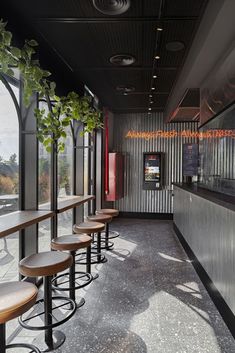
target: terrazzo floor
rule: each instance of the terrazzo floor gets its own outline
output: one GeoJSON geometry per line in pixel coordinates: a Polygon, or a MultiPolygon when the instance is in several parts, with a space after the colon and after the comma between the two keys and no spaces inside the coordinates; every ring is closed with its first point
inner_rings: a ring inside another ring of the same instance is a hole
{"type": "MultiPolygon", "coordinates": [[[[77,294],[85,298],[86,304],[78,310],[71,320],[59,328],[66,334],[66,340],[63,346],[54,352],[61,353],[205,353],[235,353],[235,342],[198,277],[193,267],[175,236],[172,226],[172,222],[166,221],[131,219],[117,219],[112,223],[111,228],[120,231],[120,237],[115,240],[114,250],[106,253],[108,262],[93,268],[99,273],[99,278],[77,294]]],[[[32,341],[35,332],[20,329],[16,341],[32,341]]]]}

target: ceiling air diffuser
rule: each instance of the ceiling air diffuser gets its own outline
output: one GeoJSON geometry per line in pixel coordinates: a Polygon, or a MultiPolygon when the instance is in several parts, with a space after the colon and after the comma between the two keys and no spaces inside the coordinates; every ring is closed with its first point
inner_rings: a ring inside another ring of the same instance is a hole
{"type": "Polygon", "coordinates": [[[132,65],[135,61],[135,58],[133,56],[126,54],[117,54],[119,55],[115,55],[110,58],[110,62],[114,65],[121,66],[128,66],[132,65]]]}
{"type": "Polygon", "coordinates": [[[126,12],[129,9],[130,5],[130,0],[93,0],[93,4],[96,9],[100,12],[106,15],[111,15],[116,16],[114,15],[119,15],[126,12]]]}

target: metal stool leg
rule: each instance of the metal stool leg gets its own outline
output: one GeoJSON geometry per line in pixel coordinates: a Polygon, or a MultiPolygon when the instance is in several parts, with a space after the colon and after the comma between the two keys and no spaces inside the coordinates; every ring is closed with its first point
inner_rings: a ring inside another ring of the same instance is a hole
{"type": "MultiPolygon", "coordinates": [[[[65,340],[65,336],[64,333],[58,330],[53,330],[53,328],[51,327],[47,327],[43,333],[38,336],[34,339],[34,342],[36,346],[40,347],[42,353],[43,352],[49,352],[54,350],[58,348],[63,344],[65,340]]],[[[52,315],[52,292],[51,281],[53,277],[51,276],[45,276],[43,282],[44,280],[44,312],[45,312],[44,316],[45,326],[51,325],[53,324],[52,315]]]]}
{"type": "Polygon", "coordinates": [[[5,343],[6,341],[6,335],[5,324],[0,324],[0,353],[5,353],[6,351],[5,343]]]}
{"type": "Polygon", "coordinates": [[[86,272],[87,272],[92,275],[93,280],[98,278],[99,276],[99,274],[98,273],[92,274],[91,271],[91,246],[89,246],[88,248],[87,246],[86,259],[86,272]]]}
{"type": "MultiPolygon", "coordinates": [[[[45,316],[45,325],[51,325],[52,323],[52,298],[51,281],[52,277],[48,276],[46,277],[44,277],[44,296],[45,316]]],[[[52,350],[53,348],[52,328],[49,328],[45,330],[45,341],[49,349],[52,350]]]]}
{"type": "Polygon", "coordinates": [[[97,262],[100,263],[101,261],[101,234],[99,231],[97,234],[97,262]]]}
{"type": "Polygon", "coordinates": [[[70,253],[73,258],[73,263],[69,270],[69,280],[70,292],[69,290],[70,294],[70,298],[74,300],[75,302],[75,251],[71,251],[70,253]]]}
{"type": "MultiPolygon", "coordinates": [[[[25,348],[29,350],[33,353],[41,353],[39,349],[33,345],[32,344],[22,343],[18,343],[6,345],[6,328],[5,323],[1,324],[0,325],[0,353],[7,353],[5,352],[9,349],[20,348],[25,348]]],[[[14,351],[16,351],[15,349],[14,351]]]]}
{"type": "Polygon", "coordinates": [[[105,248],[108,249],[109,247],[109,225],[110,224],[106,223],[105,232],[105,248]]]}
{"type": "Polygon", "coordinates": [[[91,246],[87,247],[87,255],[86,259],[87,263],[86,266],[86,270],[90,275],[91,273],[91,246]]]}

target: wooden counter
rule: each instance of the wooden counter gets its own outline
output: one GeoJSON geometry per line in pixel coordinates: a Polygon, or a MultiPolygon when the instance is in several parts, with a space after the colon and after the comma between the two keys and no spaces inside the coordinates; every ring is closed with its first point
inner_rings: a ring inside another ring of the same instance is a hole
{"type": "Polygon", "coordinates": [[[36,210],[34,211],[18,211],[14,212],[4,215],[0,216],[0,238],[25,228],[29,226],[42,221],[53,216],[54,212],[50,211],[46,211],[36,210]]]}

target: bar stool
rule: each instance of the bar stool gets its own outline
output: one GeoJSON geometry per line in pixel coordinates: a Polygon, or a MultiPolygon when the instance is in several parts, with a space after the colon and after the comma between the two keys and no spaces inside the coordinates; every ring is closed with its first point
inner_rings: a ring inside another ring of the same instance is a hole
{"type": "Polygon", "coordinates": [[[73,299],[61,296],[52,297],[52,291],[51,284],[52,276],[69,268],[72,264],[72,256],[66,253],[54,251],[50,252],[44,252],[28,256],[20,261],[19,268],[20,273],[25,276],[32,277],[43,276],[44,290],[44,298],[37,300],[35,304],[40,304],[44,303],[44,311],[34,314],[25,318],[22,315],[19,319],[21,326],[30,330],[44,330],[45,332],[39,335],[34,342],[37,342],[37,346],[42,346],[41,351],[46,352],[53,350],[61,346],[65,340],[65,335],[60,330],[53,331],[53,329],[69,320],[74,314],[76,310],[76,304],[73,299]],[[70,314],[60,320],[55,319],[53,312],[53,310],[64,307],[69,305],[69,309],[65,311],[70,314]],[[36,325],[38,326],[30,325],[28,322],[41,315],[44,314],[44,323],[42,326],[36,325]],[[60,302],[58,306],[53,306],[53,301],[60,302]],[[62,305],[61,302],[65,302],[62,305]]]}
{"type": "MultiPolygon", "coordinates": [[[[73,259],[73,262],[68,272],[59,275],[53,278],[52,283],[52,288],[57,289],[61,291],[69,291],[71,299],[75,301],[75,291],[86,286],[92,282],[93,278],[90,272],[88,267],[87,272],[81,271],[75,271],[75,259],[76,251],[80,249],[84,249],[86,248],[90,250],[91,245],[92,241],[91,237],[85,234],[77,235],[67,235],[58,237],[53,239],[51,243],[51,247],[53,250],[64,251],[69,251],[73,259]],[[69,279],[62,282],[57,281],[63,279],[69,275],[69,279]],[[64,284],[69,283],[69,287],[61,286],[64,284]],[[82,283],[80,285],[76,282],[81,279],[82,283]],[[78,275],[78,277],[75,276],[78,275]]],[[[83,298],[77,306],[78,307],[82,306],[86,302],[83,298]]]]}
{"type": "MultiPolygon", "coordinates": [[[[96,242],[96,246],[93,248],[97,249],[97,253],[99,253],[100,254],[102,249],[107,249],[106,239],[108,239],[108,229],[109,229],[108,225],[112,220],[112,216],[103,214],[95,214],[97,215],[88,216],[87,219],[88,221],[97,222],[101,222],[105,224],[105,240],[102,240],[101,235],[101,233],[98,233],[97,236],[97,241],[94,241],[95,244],[96,242]],[[105,244],[106,245],[102,246],[101,242],[102,244],[103,241],[105,244]]],[[[108,243],[108,249],[110,249],[113,247],[114,243],[110,243],[112,242],[108,243]]]]}
{"type": "Polygon", "coordinates": [[[0,284],[0,353],[5,353],[7,349],[18,348],[26,348],[32,350],[30,352],[41,353],[39,349],[33,345],[24,343],[18,343],[6,345],[6,323],[11,320],[18,317],[27,311],[35,304],[38,292],[37,286],[27,282],[10,282],[0,284]]]}
{"type": "MultiPolygon", "coordinates": [[[[76,224],[72,227],[74,232],[79,234],[84,233],[91,236],[96,233],[97,233],[97,238],[98,242],[97,245],[100,249],[101,245],[101,239],[100,234],[105,228],[105,224],[98,222],[94,222],[88,221],[90,222],[84,222],[77,225],[76,224]]],[[[86,260],[84,257],[85,253],[80,253],[76,255],[76,257],[80,257],[77,261],[76,259],[76,264],[79,264],[91,266],[91,264],[102,263],[106,262],[107,260],[104,255],[99,252],[95,252],[91,251],[90,254],[91,254],[90,259],[88,256],[86,260]],[[96,260],[93,259],[96,258],[96,260]]]]}
{"type": "MultiPolygon", "coordinates": [[[[105,235],[105,248],[108,250],[112,248],[114,244],[115,243],[108,241],[111,239],[113,239],[119,237],[119,232],[115,231],[109,230],[109,225],[107,224],[105,235]],[[111,234],[113,235],[110,235],[111,234]]],[[[107,215],[111,216],[113,219],[113,217],[117,217],[119,214],[119,210],[115,209],[101,209],[96,211],[96,214],[107,215]]]]}

